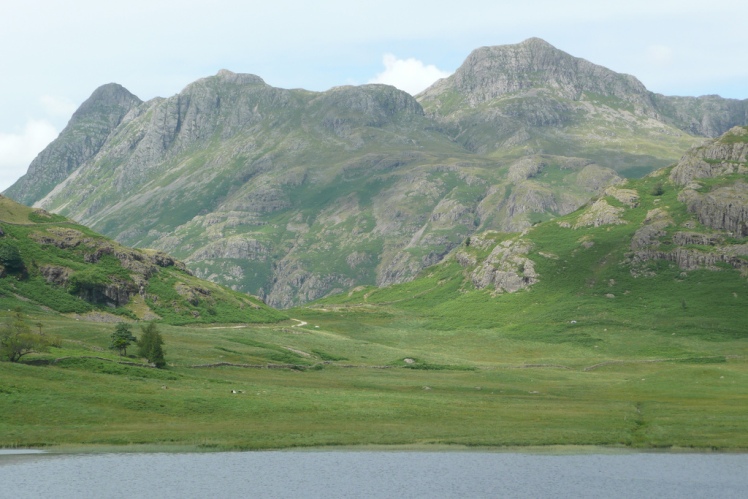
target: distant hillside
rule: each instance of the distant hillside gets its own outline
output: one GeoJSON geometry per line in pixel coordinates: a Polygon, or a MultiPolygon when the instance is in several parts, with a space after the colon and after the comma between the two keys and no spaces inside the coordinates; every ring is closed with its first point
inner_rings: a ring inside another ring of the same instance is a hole
{"type": "Polygon", "coordinates": [[[225,322],[275,322],[286,317],[256,299],[199,279],[186,270],[185,265],[162,252],[127,248],[62,217],[26,207],[0,195],[0,295],[17,298],[63,314],[119,316],[125,319],[161,320],[173,324],[225,322]]]}
{"type": "Polygon", "coordinates": [[[427,269],[411,283],[382,289],[365,288],[321,302],[328,309],[331,304],[374,307],[383,305],[411,310],[415,316],[427,318],[426,327],[440,328],[439,323],[469,327],[501,327],[503,331],[522,331],[550,342],[576,341],[575,336],[583,335],[591,345],[607,341],[606,329],[663,332],[717,341],[747,337],[748,269],[748,127],[735,127],[719,138],[689,151],[676,165],[655,172],[646,177],[607,188],[601,196],[575,212],[514,234],[490,231],[474,235],[440,264],[427,269]]]}
{"type": "Polygon", "coordinates": [[[558,50],[540,39],[530,39],[521,44],[477,49],[454,75],[437,83],[416,98],[387,85],[341,87],[322,92],[273,88],[257,76],[224,72],[192,83],[176,96],[143,102],[113,83],[95,91],[60,136],[32,164],[28,173],[5,193],[10,197],[67,216],[129,246],[157,248],[181,258],[196,275],[259,296],[275,307],[294,306],[360,285],[383,285],[404,282],[440,260],[474,234],[489,230],[514,231],[572,212],[627,176],[638,176],[675,162],[682,152],[711,134],[746,121],[744,100],[666,98],[649,93],[633,76],[621,75],[558,50]]]}

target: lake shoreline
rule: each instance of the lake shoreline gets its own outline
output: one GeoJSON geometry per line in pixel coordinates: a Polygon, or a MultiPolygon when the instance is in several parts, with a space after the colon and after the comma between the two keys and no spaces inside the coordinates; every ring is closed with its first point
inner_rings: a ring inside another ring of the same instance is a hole
{"type": "Polygon", "coordinates": [[[220,446],[208,447],[199,445],[169,444],[98,445],[68,445],[64,444],[46,447],[12,448],[0,448],[0,459],[6,457],[85,454],[120,454],[139,453],[143,454],[164,453],[182,454],[189,453],[245,452],[392,452],[441,453],[445,452],[466,453],[507,453],[560,456],[565,455],[601,455],[661,453],[674,454],[747,454],[748,449],[728,448],[724,449],[680,447],[639,447],[592,445],[504,446],[471,446],[447,444],[400,444],[386,445],[364,444],[360,445],[293,447],[258,449],[234,449],[220,446]]]}

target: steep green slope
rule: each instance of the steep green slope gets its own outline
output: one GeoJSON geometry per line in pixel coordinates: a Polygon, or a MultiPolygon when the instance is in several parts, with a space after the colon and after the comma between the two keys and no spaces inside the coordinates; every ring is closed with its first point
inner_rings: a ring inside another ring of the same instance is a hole
{"type": "MultiPolygon", "coordinates": [[[[748,353],[745,308],[748,304],[748,190],[746,186],[748,142],[748,127],[736,127],[720,138],[689,152],[678,164],[656,172],[645,178],[607,189],[602,197],[571,214],[537,225],[519,234],[488,232],[474,236],[440,264],[426,270],[424,275],[410,283],[381,289],[366,288],[325,300],[318,306],[330,311],[385,308],[407,312],[414,329],[423,332],[423,341],[431,341],[425,331],[486,330],[491,342],[536,342],[580,347],[578,359],[568,359],[571,364],[609,361],[624,356],[641,356],[653,359],[740,355],[748,353]],[[704,340],[716,348],[704,348],[704,340]]],[[[491,358],[505,354],[489,349],[491,358]]]]}
{"type": "Polygon", "coordinates": [[[150,250],[131,250],[61,216],[31,209],[0,196],[0,292],[9,307],[22,301],[33,303],[34,309],[45,308],[59,313],[84,315],[92,313],[104,317],[119,315],[122,319],[159,319],[172,324],[227,322],[273,322],[286,318],[256,299],[199,279],[187,271],[185,265],[164,253],[150,250]]]}

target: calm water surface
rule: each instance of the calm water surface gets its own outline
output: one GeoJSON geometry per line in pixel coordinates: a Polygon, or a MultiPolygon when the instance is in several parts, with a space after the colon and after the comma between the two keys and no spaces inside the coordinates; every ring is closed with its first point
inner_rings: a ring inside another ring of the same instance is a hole
{"type": "Polygon", "coordinates": [[[0,453],[0,498],[125,498],[143,496],[166,498],[238,497],[269,498],[480,498],[484,497],[525,498],[551,497],[556,498],[748,498],[748,454],[693,454],[647,453],[557,455],[493,452],[277,451],[273,452],[52,455],[28,455],[12,456],[0,453]]]}

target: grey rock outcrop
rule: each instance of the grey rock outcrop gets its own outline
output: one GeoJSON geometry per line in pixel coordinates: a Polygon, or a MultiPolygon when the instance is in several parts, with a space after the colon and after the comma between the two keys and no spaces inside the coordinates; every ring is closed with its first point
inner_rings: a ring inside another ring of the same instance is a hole
{"type": "MultiPolygon", "coordinates": [[[[496,245],[487,258],[477,265],[475,257],[464,251],[458,251],[455,258],[461,266],[468,268],[475,266],[468,277],[477,289],[484,289],[491,286],[496,294],[505,293],[513,293],[526,288],[538,282],[540,276],[535,272],[534,262],[526,256],[532,248],[532,244],[528,241],[518,238],[504,241],[496,245]]],[[[474,239],[476,245],[481,246],[486,242],[478,237],[474,239]]]]}
{"type": "Polygon", "coordinates": [[[707,193],[703,194],[691,189],[684,189],[679,196],[679,200],[685,203],[689,211],[696,214],[702,224],[713,229],[724,230],[737,237],[748,236],[748,184],[740,181],[732,185],[717,188],[707,193]]]}
{"type": "Polygon", "coordinates": [[[620,218],[625,209],[619,207],[615,207],[609,204],[604,198],[600,198],[593,203],[578,219],[574,227],[576,229],[584,227],[597,227],[605,225],[612,225],[625,224],[626,222],[620,218]]]}
{"type": "Polygon", "coordinates": [[[748,254],[748,245],[733,245],[725,247],[716,247],[709,251],[702,251],[697,249],[678,247],[670,251],[655,250],[639,251],[635,252],[632,257],[632,274],[636,275],[640,274],[639,267],[644,262],[655,260],[663,260],[673,262],[682,270],[686,271],[704,268],[712,270],[719,270],[718,264],[725,264],[735,269],[743,271],[748,267],[748,262],[745,258],[748,254]]]}
{"type": "Polygon", "coordinates": [[[69,280],[70,274],[72,276],[73,270],[69,268],[56,265],[44,265],[39,267],[40,273],[48,283],[54,284],[60,286],[66,286],[69,280]]]}
{"type": "Polygon", "coordinates": [[[155,275],[160,268],[173,267],[183,271],[187,271],[185,264],[164,253],[156,251],[139,251],[124,247],[104,239],[91,237],[78,230],[70,228],[54,227],[41,232],[32,232],[29,237],[42,245],[52,245],[64,250],[76,249],[82,252],[83,262],[90,264],[98,263],[106,254],[118,259],[122,267],[130,272],[129,280],[111,276],[108,282],[98,282],[76,279],[76,272],[72,269],[56,265],[44,265],[39,268],[40,273],[48,283],[64,287],[68,287],[74,281],[79,296],[92,303],[116,306],[127,305],[134,295],[143,293],[149,279],[155,275]]]}
{"type": "Polygon", "coordinates": [[[330,274],[325,275],[310,272],[302,267],[296,262],[287,259],[279,264],[276,273],[276,282],[271,292],[263,297],[266,303],[278,308],[287,308],[321,298],[326,295],[344,291],[353,287],[355,283],[352,279],[342,275],[330,274]]]}
{"type": "MultiPolygon", "coordinates": [[[[127,282],[120,279],[113,279],[113,282],[107,283],[84,283],[76,282],[77,290],[77,294],[86,301],[97,304],[107,304],[113,306],[120,306],[128,304],[130,300],[138,291],[138,287],[136,283],[132,282],[127,282]]],[[[68,287],[71,283],[71,278],[75,275],[75,271],[69,268],[56,265],[44,265],[39,267],[39,271],[42,276],[48,283],[63,287],[68,287]]]]}
{"type": "Polygon", "coordinates": [[[239,236],[235,236],[228,238],[219,240],[209,244],[201,248],[190,256],[187,261],[198,261],[214,259],[234,259],[265,260],[269,253],[268,248],[256,239],[239,236]]]}
{"type": "Polygon", "coordinates": [[[670,179],[676,183],[683,186],[701,178],[711,178],[716,176],[736,173],[743,174],[748,173],[748,168],[745,164],[748,160],[748,127],[743,126],[732,128],[720,139],[692,149],[684,155],[670,174],[670,179]]]}
{"type": "Polygon", "coordinates": [[[689,211],[698,217],[699,222],[712,229],[727,231],[738,238],[748,235],[748,186],[742,178],[724,185],[718,184],[710,189],[704,188],[704,180],[713,178],[748,174],[748,127],[734,127],[722,136],[703,145],[689,150],[671,171],[670,178],[673,182],[686,187],[678,194],[678,200],[684,203],[689,211]]]}
{"type": "MultiPolygon", "coordinates": [[[[475,106],[508,94],[526,92],[532,89],[547,88],[570,100],[579,100],[586,91],[616,97],[634,105],[638,111],[653,114],[653,102],[645,87],[634,77],[617,73],[561,51],[539,38],[531,38],[518,44],[480,48],[473,51],[453,75],[438,82],[420,94],[418,99],[425,101],[449,88],[465,96],[470,106],[475,106]]],[[[557,109],[563,114],[565,110],[557,109]]],[[[548,112],[553,113],[552,107],[548,112]]],[[[550,122],[558,120],[544,120],[550,122]]]]}
{"type": "Polygon", "coordinates": [[[672,236],[673,244],[681,246],[691,245],[710,246],[715,246],[724,242],[724,236],[717,234],[709,234],[690,232],[677,232],[672,236]]]}
{"type": "Polygon", "coordinates": [[[620,202],[626,204],[630,208],[635,208],[639,203],[639,195],[637,191],[632,189],[621,188],[613,186],[611,186],[604,190],[604,195],[613,197],[620,202]]]}
{"type": "Polygon", "coordinates": [[[726,266],[738,269],[745,275],[748,268],[748,245],[739,240],[748,236],[748,186],[740,175],[745,175],[748,149],[748,127],[735,127],[721,137],[689,151],[671,171],[669,179],[680,188],[677,199],[695,219],[683,221],[683,228],[693,229],[699,226],[702,231],[680,230],[673,232],[674,220],[662,207],[650,210],[645,220],[632,239],[631,246],[632,275],[645,275],[653,273],[644,264],[655,259],[673,262],[682,270],[687,271],[702,268],[717,270],[726,266]]]}
{"type": "Polygon", "coordinates": [[[748,122],[748,100],[727,99],[716,95],[711,95],[696,97],[665,96],[660,94],[652,94],[652,98],[656,108],[670,122],[674,124],[680,129],[694,135],[714,138],[723,134],[733,127],[738,126],[745,126],[748,122]]]}
{"type": "Polygon", "coordinates": [[[667,211],[657,208],[649,211],[640,228],[635,232],[631,242],[631,249],[635,251],[659,247],[660,243],[660,238],[666,234],[665,229],[674,223],[667,211]]]}

